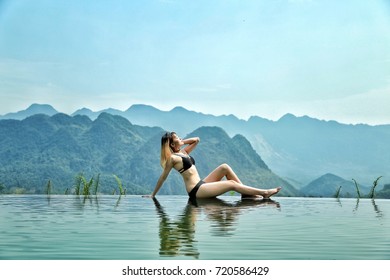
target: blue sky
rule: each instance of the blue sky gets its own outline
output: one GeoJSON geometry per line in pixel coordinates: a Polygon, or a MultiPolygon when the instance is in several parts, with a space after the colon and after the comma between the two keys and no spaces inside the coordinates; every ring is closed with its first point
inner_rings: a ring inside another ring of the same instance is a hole
{"type": "Polygon", "coordinates": [[[386,0],[310,0],[258,0],[194,1],[158,0],[150,1],[90,0],[0,0],[0,114],[22,110],[32,103],[49,103],[62,112],[71,113],[82,107],[98,110],[110,107],[122,110],[139,103],[152,105],[162,110],[169,110],[176,106],[183,106],[190,110],[218,115],[233,114],[244,119],[254,115],[276,120],[286,113],[291,113],[347,123],[364,123],[375,124],[390,123],[390,1],[386,0]]]}

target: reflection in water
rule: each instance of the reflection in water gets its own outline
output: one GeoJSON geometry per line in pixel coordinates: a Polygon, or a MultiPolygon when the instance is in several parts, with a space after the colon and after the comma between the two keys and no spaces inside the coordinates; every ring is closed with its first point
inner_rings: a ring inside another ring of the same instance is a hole
{"type": "Polygon", "coordinates": [[[187,204],[188,197],[164,196],[158,198],[161,204],[156,201],[156,206],[151,200],[129,195],[102,195],[85,197],[81,195],[0,195],[0,259],[29,259],[33,260],[56,259],[182,259],[226,259],[234,257],[234,259],[293,259],[336,260],[353,259],[388,260],[390,256],[389,231],[390,200],[359,198],[338,200],[327,198],[275,198],[282,206],[272,201],[261,201],[241,200],[237,197],[224,196],[219,199],[197,201],[197,204],[187,204]]]}
{"type": "Polygon", "coordinates": [[[382,218],[383,217],[383,213],[382,212],[379,208],[374,199],[370,200],[372,201],[372,204],[374,208],[374,210],[377,214],[378,219],[379,218],[382,218]]]}
{"type": "Polygon", "coordinates": [[[122,194],[120,194],[116,203],[115,208],[119,208],[118,207],[120,203],[122,198],[122,194]]]}
{"type": "Polygon", "coordinates": [[[160,220],[159,236],[160,238],[160,255],[165,256],[175,256],[179,255],[192,256],[198,259],[199,253],[194,245],[195,239],[194,240],[195,228],[195,215],[194,206],[190,204],[186,205],[182,214],[177,221],[171,221],[169,217],[166,213],[161,205],[156,198],[153,198],[160,220]]]}
{"type": "Polygon", "coordinates": [[[355,209],[352,211],[355,212],[358,210],[359,206],[360,199],[358,197],[357,199],[355,209]]]}
{"type": "Polygon", "coordinates": [[[218,198],[210,199],[199,199],[195,201],[189,200],[178,219],[171,220],[162,206],[155,197],[153,198],[160,221],[159,233],[160,239],[160,256],[177,256],[181,255],[199,258],[199,253],[196,247],[195,230],[196,218],[202,211],[211,222],[212,234],[216,236],[221,236],[232,235],[236,228],[238,216],[244,209],[248,209],[259,206],[271,206],[280,209],[280,204],[270,199],[264,200],[241,200],[237,202],[228,202],[218,198]]]}
{"type": "Polygon", "coordinates": [[[198,207],[201,208],[206,215],[208,220],[212,222],[211,226],[212,228],[211,233],[216,236],[227,236],[232,235],[236,228],[238,221],[238,217],[244,209],[253,209],[254,207],[265,206],[271,206],[280,209],[280,204],[270,199],[244,199],[234,202],[228,202],[218,198],[212,199],[199,199],[195,202],[198,207]]]}
{"type": "MultiPolygon", "coordinates": [[[[371,199],[371,203],[373,207],[376,214],[376,217],[379,218],[383,218],[383,213],[379,208],[379,207],[376,203],[375,199],[371,199]]],[[[355,207],[353,211],[354,213],[358,211],[360,200],[361,199],[357,198],[355,207]]],[[[339,199],[340,206],[342,206],[341,202],[339,199]]]]}

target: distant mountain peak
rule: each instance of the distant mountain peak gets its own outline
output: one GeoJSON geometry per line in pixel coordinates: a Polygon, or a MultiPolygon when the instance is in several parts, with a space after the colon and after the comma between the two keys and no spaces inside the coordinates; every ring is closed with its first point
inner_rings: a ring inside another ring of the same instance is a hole
{"type": "Polygon", "coordinates": [[[177,106],[175,107],[171,110],[171,112],[176,111],[183,111],[187,112],[190,111],[185,108],[181,106],[177,106]]]}
{"type": "Polygon", "coordinates": [[[150,105],[142,104],[134,104],[130,106],[126,111],[139,110],[159,110],[154,107],[150,105]]]}
{"type": "Polygon", "coordinates": [[[343,178],[332,173],[327,173],[323,175],[319,178],[334,178],[341,179],[345,180],[343,178]]]}
{"type": "Polygon", "coordinates": [[[279,122],[293,120],[297,119],[298,117],[293,114],[289,113],[288,113],[284,115],[277,121],[279,122]]]}
{"type": "Polygon", "coordinates": [[[71,115],[80,115],[92,113],[94,112],[90,109],[85,107],[82,108],[77,110],[71,115]]]}
{"type": "Polygon", "coordinates": [[[47,104],[42,104],[32,103],[27,109],[17,112],[18,113],[24,113],[24,112],[30,115],[37,114],[45,114],[50,116],[58,113],[58,111],[54,109],[51,105],[47,104]]]}
{"type": "Polygon", "coordinates": [[[220,127],[216,126],[202,126],[195,130],[192,134],[200,134],[207,135],[208,138],[213,138],[213,137],[217,139],[225,138],[228,139],[230,138],[224,129],[220,127]]]}
{"type": "Polygon", "coordinates": [[[51,105],[47,104],[44,104],[34,103],[30,105],[26,110],[40,109],[41,108],[51,109],[55,110],[54,109],[51,105]]]}
{"type": "Polygon", "coordinates": [[[250,116],[248,120],[248,122],[253,121],[259,120],[261,121],[265,121],[272,122],[271,120],[258,116],[250,116]]]}
{"type": "Polygon", "coordinates": [[[9,113],[1,117],[1,119],[14,119],[21,120],[36,114],[42,114],[50,116],[52,116],[58,113],[58,111],[54,109],[51,105],[45,104],[32,103],[27,109],[23,110],[13,113],[9,113]]]}

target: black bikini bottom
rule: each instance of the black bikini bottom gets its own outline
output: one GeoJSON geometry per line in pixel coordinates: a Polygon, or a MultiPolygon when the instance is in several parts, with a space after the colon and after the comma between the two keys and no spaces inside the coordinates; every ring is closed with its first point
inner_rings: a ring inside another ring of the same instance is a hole
{"type": "Polygon", "coordinates": [[[188,194],[189,194],[190,199],[196,199],[196,194],[199,189],[201,185],[205,183],[203,180],[200,180],[195,186],[188,194]]]}

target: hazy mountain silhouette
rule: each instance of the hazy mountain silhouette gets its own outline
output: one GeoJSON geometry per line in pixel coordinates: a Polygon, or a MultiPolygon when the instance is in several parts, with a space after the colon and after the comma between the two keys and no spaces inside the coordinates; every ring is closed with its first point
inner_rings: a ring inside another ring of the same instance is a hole
{"type": "Polygon", "coordinates": [[[58,113],[58,111],[54,109],[51,105],[43,104],[31,104],[27,109],[23,110],[13,113],[8,113],[2,116],[0,116],[0,119],[14,119],[21,120],[33,115],[38,114],[44,114],[50,116],[51,116],[58,113]]]}

